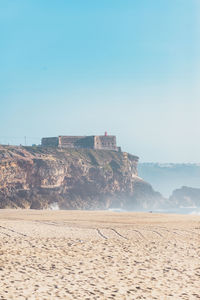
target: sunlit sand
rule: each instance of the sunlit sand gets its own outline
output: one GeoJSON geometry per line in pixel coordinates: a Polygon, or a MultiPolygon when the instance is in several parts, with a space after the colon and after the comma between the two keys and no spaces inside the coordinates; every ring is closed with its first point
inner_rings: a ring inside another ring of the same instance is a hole
{"type": "Polygon", "coordinates": [[[72,211],[46,211],[24,210],[0,210],[0,299],[121,299],[200,299],[200,216],[169,215],[148,213],[127,213],[72,211]]]}

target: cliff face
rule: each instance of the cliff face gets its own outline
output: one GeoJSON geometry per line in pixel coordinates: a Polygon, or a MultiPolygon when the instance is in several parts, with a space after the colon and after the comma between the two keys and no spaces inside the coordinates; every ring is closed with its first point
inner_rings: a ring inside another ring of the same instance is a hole
{"type": "Polygon", "coordinates": [[[176,207],[181,207],[179,206],[187,207],[191,207],[193,206],[200,207],[200,188],[193,188],[185,186],[184,186],[179,189],[174,190],[172,194],[169,199],[173,206],[174,205],[176,207]]]}
{"type": "Polygon", "coordinates": [[[127,209],[145,208],[149,209],[162,206],[163,199],[160,194],[154,191],[150,185],[137,176],[137,157],[126,153],[120,152],[101,150],[82,150],[34,147],[0,146],[0,208],[16,207],[40,209],[47,208],[55,205],[61,209],[105,209],[115,207],[127,209]]]}

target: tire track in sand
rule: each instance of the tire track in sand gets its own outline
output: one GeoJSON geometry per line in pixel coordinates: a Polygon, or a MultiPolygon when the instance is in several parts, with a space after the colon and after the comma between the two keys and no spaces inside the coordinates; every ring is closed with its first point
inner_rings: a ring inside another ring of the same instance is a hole
{"type": "Polygon", "coordinates": [[[109,239],[97,228],[96,230],[97,232],[102,238],[107,239],[109,239]]]}

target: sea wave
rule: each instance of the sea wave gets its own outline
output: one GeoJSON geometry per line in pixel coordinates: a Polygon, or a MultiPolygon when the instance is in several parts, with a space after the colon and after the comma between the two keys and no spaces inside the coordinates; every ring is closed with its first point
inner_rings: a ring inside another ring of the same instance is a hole
{"type": "Polygon", "coordinates": [[[192,211],[190,214],[191,215],[200,215],[200,207],[199,210],[192,211]]]}

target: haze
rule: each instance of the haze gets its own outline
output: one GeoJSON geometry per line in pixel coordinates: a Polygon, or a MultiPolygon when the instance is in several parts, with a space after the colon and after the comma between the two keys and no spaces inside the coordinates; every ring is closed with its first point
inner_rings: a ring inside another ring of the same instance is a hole
{"type": "Polygon", "coordinates": [[[117,141],[123,150],[139,156],[141,161],[180,162],[199,162],[200,144],[199,140],[200,130],[200,103],[199,99],[200,93],[198,84],[200,79],[200,25],[198,20],[200,11],[199,1],[191,0],[137,0],[65,1],[1,0],[0,5],[0,65],[1,69],[0,76],[0,143],[38,145],[42,136],[73,135],[88,135],[103,134],[106,129],[109,134],[117,135],[117,141]]]}

